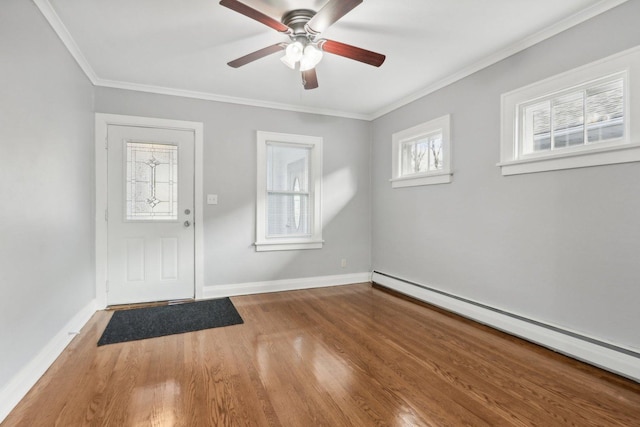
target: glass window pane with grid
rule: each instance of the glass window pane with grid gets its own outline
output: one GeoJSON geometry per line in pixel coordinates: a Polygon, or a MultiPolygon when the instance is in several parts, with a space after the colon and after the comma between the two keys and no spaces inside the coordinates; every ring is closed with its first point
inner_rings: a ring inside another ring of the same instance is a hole
{"type": "Polygon", "coordinates": [[[618,139],[624,137],[624,79],[620,77],[614,77],[604,81],[600,80],[586,84],[578,90],[549,97],[545,100],[527,104],[521,107],[522,127],[521,153],[525,155],[579,146],[618,139]]]}
{"type": "Polygon", "coordinates": [[[311,148],[302,146],[294,146],[282,144],[268,143],[267,148],[267,208],[266,225],[267,237],[294,236],[311,236],[311,211],[310,206],[311,194],[309,189],[311,148]]]}
{"type": "Polygon", "coordinates": [[[443,147],[442,138],[442,132],[438,131],[427,135],[423,135],[413,139],[401,142],[401,176],[406,176],[416,174],[425,173],[442,169],[442,151],[443,147]]]}

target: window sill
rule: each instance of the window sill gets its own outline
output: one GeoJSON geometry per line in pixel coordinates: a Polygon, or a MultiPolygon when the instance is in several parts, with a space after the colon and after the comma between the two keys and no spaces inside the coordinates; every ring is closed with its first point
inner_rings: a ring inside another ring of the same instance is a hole
{"type": "Polygon", "coordinates": [[[294,241],[289,239],[285,240],[269,241],[259,241],[254,243],[257,251],[275,251],[296,250],[319,249],[323,247],[324,240],[316,240],[294,241]]]}
{"type": "Polygon", "coordinates": [[[434,173],[422,175],[418,175],[394,178],[390,180],[392,188],[400,188],[414,186],[432,185],[450,183],[452,180],[452,173],[448,172],[441,172],[437,173],[434,173]]]}
{"type": "Polygon", "coordinates": [[[501,167],[502,176],[568,169],[633,162],[640,162],[640,144],[636,143],[596,149],[586,150],[577,152],[526,159],[522,159],[498,163],[497,166],[501,167]]]}

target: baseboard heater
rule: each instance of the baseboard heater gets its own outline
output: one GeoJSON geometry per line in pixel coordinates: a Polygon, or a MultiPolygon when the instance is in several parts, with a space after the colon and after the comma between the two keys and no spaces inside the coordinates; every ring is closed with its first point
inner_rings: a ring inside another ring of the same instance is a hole
{"type": "Polygon", "coordinates": [[[371,281],[376,284],[408,296],[439,307],[467,318],[530,341],[566,355],[626,377],[640,383],[640,352],[612,344],[506,311],[458,296],[418,283],[378,271],[373,271],[371,281]]]}

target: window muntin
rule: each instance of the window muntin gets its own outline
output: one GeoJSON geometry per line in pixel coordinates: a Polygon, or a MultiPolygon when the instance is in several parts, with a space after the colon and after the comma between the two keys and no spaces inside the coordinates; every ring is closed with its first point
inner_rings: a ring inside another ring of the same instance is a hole
{"type": "Polygon", "coordinates": [[[255,245],[257,251],[309,249],[318,249],[322,247],[321,199],[322,191],[322,138],[309,136],[257,131],[257,169],[256,240],[255,245]]]}
{"type": "Polygon", "coordinates": [[[438,184],[451,182],[450,118],[449,114],[404,130],[394,133],[392,137],[392,175],[391,182],[393,188],[412,186],[438,184]]]}
{"type": "Polygon", "coordinates": [[[548,154],[571,147],[583,147],[589,144],[614,141],[624,137],[625,79],[623,73],[589,82],[577,88],[555,94],[530,102],[526,102],[520,105],[520,120],[523,131],[520,137],[520,153],[521,157],[543,153],[548,154]]]}

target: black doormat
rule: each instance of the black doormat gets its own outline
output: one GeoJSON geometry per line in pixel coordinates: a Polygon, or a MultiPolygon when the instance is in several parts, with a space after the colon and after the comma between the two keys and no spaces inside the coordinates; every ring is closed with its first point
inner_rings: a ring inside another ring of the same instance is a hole
{"type": "Polygon", "coordinates": [[[113,315],[102,336],[98,342],[98,346],[164,336],[238,324],[242,324],[243,320],[229,298],[223,298],[182,304],[116,311],[113,315]]]}

